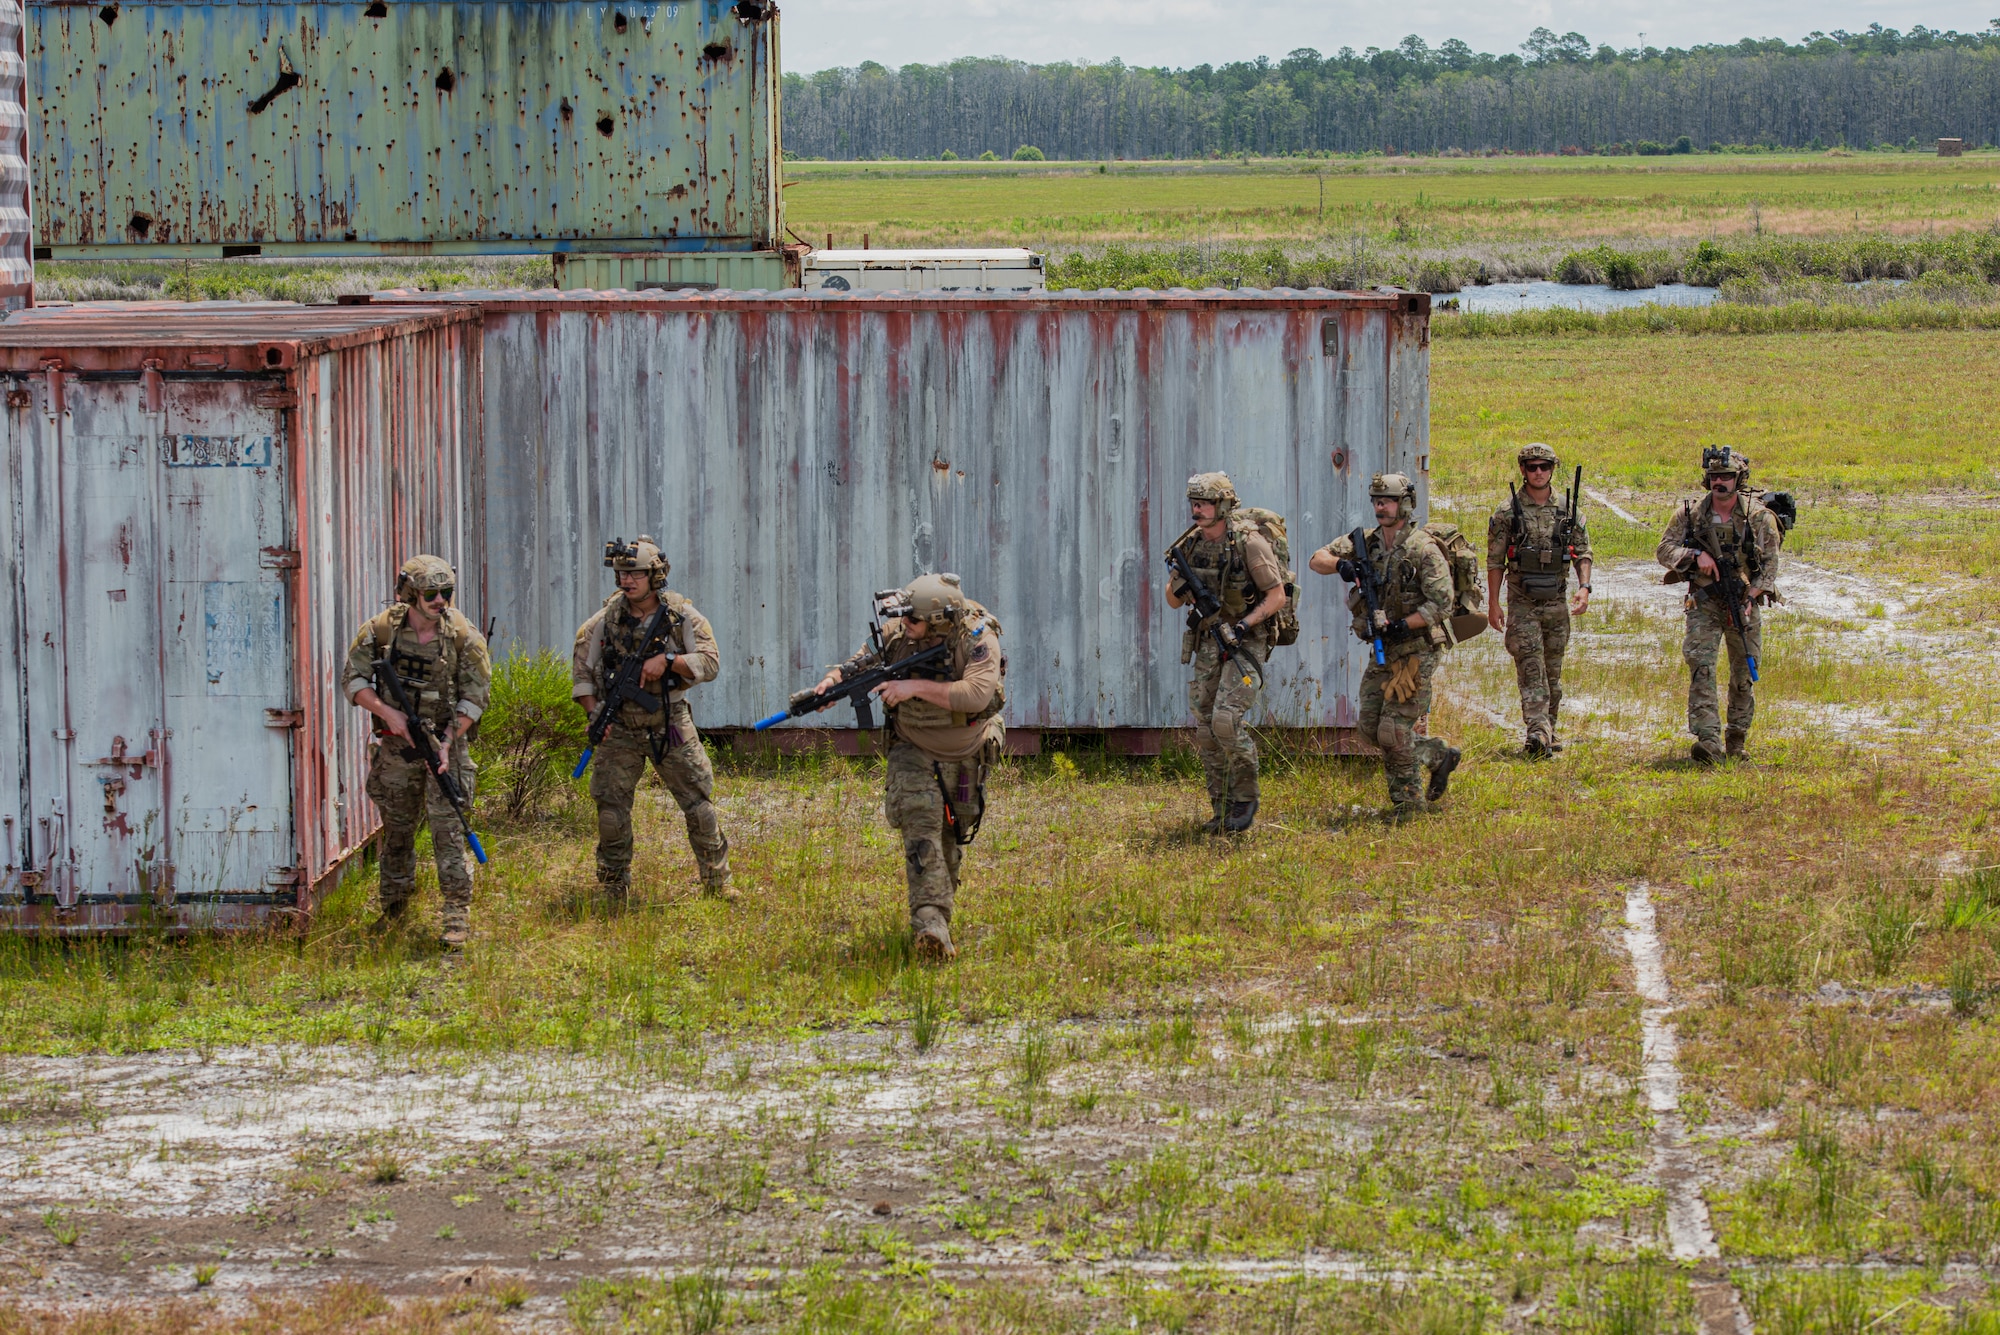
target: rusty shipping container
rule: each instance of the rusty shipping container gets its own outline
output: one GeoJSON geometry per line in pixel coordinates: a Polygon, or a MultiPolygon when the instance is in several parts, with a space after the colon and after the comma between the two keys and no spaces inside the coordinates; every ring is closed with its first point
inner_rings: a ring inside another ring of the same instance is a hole
{"type": "MultiPolygon", "coordinates": [[[[871,593],[927,571],[955,571],[1004,624],[1010,661],[1007,720],[1030,743],[1036,730],[1107,729],[1138,748],[1187,720],[1181,615],[1164,604],[1162,551],[1185,527],[1184,480],[1196,470],[1227,469],[1245,500],[1286,514],[1298,568],[1312,547],[1373,518],[1366,490],[1373,471],[1408,471],[1427,505],[1429,297],[1421,293],[1219,292],[1196,293],[874,294],[459,294],[484,312],[484,565],[477,599],[499,621],[499,643],[561,650],[612,585],[598,558],[605,538],[647,532],[663,540],[680,587],[714,620],[725,654],[721,679],[696,691],[697,718],[706,727],[744,728],[862,642],[871,593]]],[[[1260,723],[1294,728],[1351,729],[1361,661],[1335,579],[1301,574],[1303,639],[1273,657],[1260,723]]]]}
{"type": "Polygon", "coordinates": [[[398,561],[419,549],[470,562],[481,352],[474,308],[307,308],[272,305],[36,308],[0,322],[0,376],[6,384],[6,505],[0,511],[0,668],[14,703],[0,714],[0,823],[6,850],[0,924],[66,932],[116,931],[141,922],[172,929],[244,927],[309,907],[378,825],[365,793],[366,719],[343,701],[335,678],[350,635],[390,594],[398,561]]]}
{"type": "Polygon", "coordinates": [[[21,0],[0,0],[0,311],[11,311],[33,304],[33,243],[29,161],[29,126],[25,56],[25,13],[21,0]]]}
{"type": "Polygon", "coordinates": [[[761,253],[780,276],[778,9],[766,0],[646,0],[617,4],[511,0],[388,0],[384,3],[190,3],[85,5],[36,1],[27,6],[38,246],[47,258],[630,251],[761,253]]]}

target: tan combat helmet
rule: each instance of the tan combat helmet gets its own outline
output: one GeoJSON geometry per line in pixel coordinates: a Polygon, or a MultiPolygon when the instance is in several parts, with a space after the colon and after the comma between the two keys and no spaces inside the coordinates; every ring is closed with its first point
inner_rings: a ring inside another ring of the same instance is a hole
{"type": "Polygon", "coordinates": [[[1522,465],[1537,461],[1548,462],[1552,467],[1559,462],[1556,453],[1549,445],[1539,442],[1534,442],[1524,445],[1517,453],[1517,464],[1522,465]]]}
{"type": "Polygon", "coordinates": [[[1408,476],[1400,473],[1373,474],[1370,485],[1370,499],[1395,498],[1400,502],[1399,517],[1407,517],[1412,513],[1416,492],[1414,484],[1408,476]]]}
{"type": "Polygon", "coordinates": [[[1739,452],[1729,447],[1705,447],[1702,456],[1702,464],[1705,481],[1720,476],[1733,476],[1737,478],[1740,486],[1748,481],[1752,462],[1739,452]]]}
{"type": "Polygon", "coordinates": [[[1227,474],[1222,472],[1208,472],[1194,475],[1187,480],[1187,500],[1192,501],[1200,500],[1215,503],[1218,517],[1226,516],[1239,504],[1239,499],[1227,474]]]}
{"type": "Polygon", "coordinates": [[[397,578],[396,595],[399,601],[414,602],[419,594],[444,590],[448,592],[455,590],[455,574],[450,564],[442,558],[434,555],[422,554],[411,558],[402,565],[397,578]]]}
{"type": "Polygon", "coordinates": [[[903,593],[908,610],[905,615],[931,622],[956,622],[967,606],[958,574],[921,575],[904,588],[903,593]]]}
{"type": "Polygon", "coordinates": [[[654,592],[664,588],[671,567],[659,546],[650,536],[642,534],[629,545],[616,537],[605,544],[603,566],[616,571],[643,571],[651,573],[650,586],[654,592]]]}

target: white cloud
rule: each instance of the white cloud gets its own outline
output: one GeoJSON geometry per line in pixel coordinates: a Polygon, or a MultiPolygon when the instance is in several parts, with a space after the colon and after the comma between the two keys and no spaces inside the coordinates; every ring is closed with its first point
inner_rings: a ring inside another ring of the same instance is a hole
{"type": "Polygon", "coordinates": [[[1902,29],[1921,23],[1938,28],[1983,31],[1995,11],[1993,4],[1832,1],[1810,5],[1764,0],[1695,0],[1665,8],[1655,0],[1507,0],[1477,7],[1420,2],[1393,7],[1348,0],[1280,4],[1267,0],[1105,0],[1060,6],[1017,0],[935,0],[925,6],[890,0],[793,0],[783,8],[785,66],[801,72],[874,60],[889,65],[939,62],[965,56],[1001,55],[1034,61],[1123,59],[1130,64],[1183,66],[1268,56],[1275,60],[1301,46],[1331,53],[1342,47],[1391,46],[1412,31],[1434,44],[1454,36],[1495,54],[1513,52],[1534,26],[1547,26],[1622,48],[1636,44],[1640,32],[1656,47],[1774,36],[1796,41],[1810,30],[1864,29],[1871,21],[1902,29]]]}

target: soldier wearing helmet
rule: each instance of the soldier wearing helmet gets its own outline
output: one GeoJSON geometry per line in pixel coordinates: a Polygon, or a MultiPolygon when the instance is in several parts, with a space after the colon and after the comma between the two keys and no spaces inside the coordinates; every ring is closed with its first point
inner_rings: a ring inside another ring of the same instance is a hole
{"type": "Polygon", "coordinates": [[[1555,494],[1553,477],[1558,461],[1554,450],[1544,443],[1531,443],[1519,449],[1520,489],[1489,518],[1487,564],[1488,624],[1505,635],[1506,648],[1515,662],[1528,754],[1539,759],[1562,749],[1555,730],[1562,696],[1561,671],[1571,632],[1571,618],[1585,613],[1590,599],[1592,555],[1578,497],[1566,501],[1555,494]],[[1568,571],[1574,566],[1579,586],[1573,601],[1566,601],[1568,571]],[[1507,610],[1501,608],[1500,597],[1503,580],[1508,594],[1507,610]]]}
{"type": "Polygon", "coordinates": [[[1708,494],[1698,502],[1688,500],[1676,509],[1657,550],[1657,561],[1669,571],[1664,582],[1690,585],[1684,601],[1685,626],[1682,654],[1690,669],[1687,716],[1694,762],[1703,766],[1743,757],[1754,713],[1754,664],[1761,654],[1761,605],[1778,600],[1775,586],[1782,533],[1777,515],[1742,489],[1749,479],[1750,461],[1731,447],[1708,447],[1701,460],[1708,494]],[[1727,644],[1730,668],[1726,731],[1720,707],[1716,670],[1721,647],[1727,644]],[[1733,616],[1720,587],[1729,571],[1746,595],[1733,616]]]}
{"type": "Polygon", "coordinates": [[[472,877],[460,822],[412,746],[411,727],[429,728],[447,768],[468,798],[473,794],[475,773],[467,742],[491,696],[491,667],[486,641],[474,624],[452,605],[456,581],[451,565],[434,555],[418,555],[402,565],[395,586],[397,602],[365,623],[350,643],[341,682],[348,701],[374,715],[366,792],[382,818],[378,931],[399,922],[416,890],[414,839],[420,822],[429,820],[442,900],[442,938],[447,950],[461,950],[468,938],[472,877]],[[373,664],[385,656],[392,660],[421,717],[409,719],[377,693],[373,664]]]}
{"type": "MultiPolygon", "coordinates": [[[[1462,753],[1440,738],[1417,733],[1417,723],[1431,710],[1433,678],[1448,642],[1444,627],[1454,608],[1454,586],[1450,563],[1442,547],[1415,521],[1416,489],[1408,475],[1376,474],[1369,487],[1377,527],[1365,534],[1366,553],[1356,553],[1350,536],[1337,539],[1312,555],[1309,568],[1321,574],[1336,574],[1341,563],[1363,557],[1370,563],[1388,625],[1381,633],[1387,663],[1376,664],[1371,653],[1360,686],[1359,734],[1380,747],[1394,821],[1414,817],[1443,798],[1462,753]],[[1419,766],[1428,772],[1428,787],[1419,784],[1419,766]]],[[[1357,638],[1372,643],[1376,632],[1357,583],[1348,599],[1357,638]]]]}
{"type": "MultiPolygon", "coordinates": [[[[1231,522],[1239,499],[1226,473],[1209,471],[1189,478],[1187,488],[1191,525],[1173,545],[1209,593],[1220,601],[1221,611],[1206,620],[1191,610],[1180,661],[1195,664],[1188,699],[1195,721],[1195,746],[1203,766],[1213,816],[1201,827],[1205,833],[1241,833],[1253,825],[1260,798],[1257,748],[1246,719],[1261,692],[1263,668],[1273,647],[1274,618],[1287,604],[1287,574],[1271,543],[1254,528],[1231,522]],[[1216,633],[1231,649],[1226,659],[1216,633]]],[[[1166,598],[1172,608],[1188,607],[1196,598],[1176,573],[1167,581],[1166,598]]]]}
{"type": "Polygon", "coordinates": [[[884,706],[887,741],[885,815],[903,839],[913,949],[919,958],[938,963],[957,957],[950,930],[964,847],[970,843],[985,815],[985,780],[1002,752],[1005,661],[999,623],[983,606],[965,596],[957,574],[921,575],[901,591],[897,616],[883,628],[879,649],[871,645],[827,673],[817,689],[834,687],[846,675],[903,659],[944,639],[952,649],[933,677],[888,681],[874,690],[884,706]]]}
{"type": "Polygon", "coordinates": [[[649,712],[637,703],[623,703],[605,740],[594,752],[590,788],[598,819],[597,882],[605,906],[616,913],[627,905],[634,845],[631,811],[639,782],[650,765],[680,808],[704,893],[728,902],[736,900],[728,857],[729,844],[712,801],[714,782],[712,764],[693,721],[687,694],[691,686],[717,678],[721,655],[709,621],[687,598],[665,588],[670,565],[654,539],[643,535],[628,544],[617,538],[606,544],[603,566],[613,571],[619,589],[577,631],[572,662],[572,694],[589,717],[625,662],[641,651],[656,612],[666,608],[665,650],[652,655],[641,665],[641,689],[661,698],[662,709],[649,712]]]}

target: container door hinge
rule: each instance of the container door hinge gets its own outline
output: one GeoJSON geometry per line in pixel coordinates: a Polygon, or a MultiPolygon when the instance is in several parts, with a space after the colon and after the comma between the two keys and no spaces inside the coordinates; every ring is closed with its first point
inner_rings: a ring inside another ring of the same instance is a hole
{"type": "Polygon", "coordinates": [[[280,547],[267,547],[260,550],[260,567],[274,569],[298,569],[302,563],[302,556],[300,550],[280,547]]]}
{"type": "Polygon", "coordinates": [[[303,726],[305,711],[301,708],[282,708],[267,707],[264,711],[264,726],[271,728],[286,729],[298,729],[303,726]]]}

